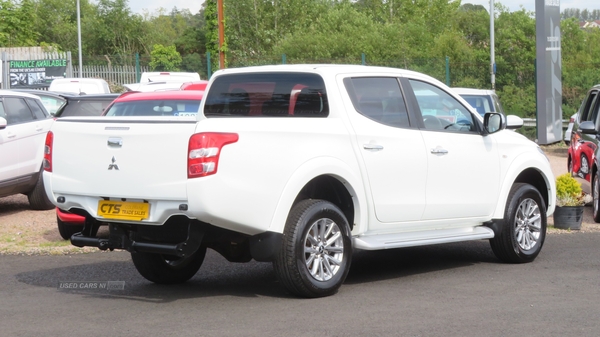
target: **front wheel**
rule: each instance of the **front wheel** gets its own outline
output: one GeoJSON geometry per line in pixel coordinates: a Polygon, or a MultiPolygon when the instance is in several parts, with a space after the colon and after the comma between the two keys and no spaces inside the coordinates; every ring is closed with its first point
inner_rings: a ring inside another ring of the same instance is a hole
{"type": "Polygon", "coordinates": [[[332,203],[322,200],[303,200],[293,207],[287,219],[283,236],[282,246],[274,262],[274,268],[278,278],[288,291],[298,296],[311,298],[328,296],[336,293],[346,278],[351,264],[352,252],[349,223],[340,209],[332,203]]]}
{"type": "Polygon", "coordinates": [[[534,260],[540,252],[544,242],[546,234],[547,223],[545,203],[538,190],[529,184],[517,183],[512,187],[508,197],[504,217],[504,225],[499,235],[490,240],[491,247],[495,255],[502,261],[512,263],[521,263],[530,262],[534,260]]]}
{"type": "Polygon", "coordinates": [[[174,284],[186,282],[195,275],[202,265],[206,252],[206,246],[201,246],[198,250],[188,257],[179,257],[153,253],[148,253],[132,252],[131,255],[134,265],[140,274],[149,281],[160,284],[174,284]]]}

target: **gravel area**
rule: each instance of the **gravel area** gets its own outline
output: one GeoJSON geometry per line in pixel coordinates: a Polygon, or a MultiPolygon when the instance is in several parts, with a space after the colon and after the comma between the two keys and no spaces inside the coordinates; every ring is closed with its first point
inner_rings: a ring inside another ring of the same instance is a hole
{"type": "MultiPolygon", "coordinates": [[[[56,221],[56,215],[54,210],[44,211],[30,211],[26,195],[15,195],[0,199],[0,255],[52,255],[97,252],[96,248],[80,248],[72,246],[68,241],[62,239],[58,232],[56,221]]],[[[548,234],[563,234],[593,232],[600,232],[600,224],[596,224],[593,220],[591,206],[586,206],[581,230],[573,231],[554,229],[552,216],[548,220],[548,234]]],[[[558,175],[567,172],[566,155],[566,147],[562,146],[544,147],[551,163],[554,174],[558,175]]],[[[589,186],[584,185],[584,190],[589,191],[589,186]]]]}

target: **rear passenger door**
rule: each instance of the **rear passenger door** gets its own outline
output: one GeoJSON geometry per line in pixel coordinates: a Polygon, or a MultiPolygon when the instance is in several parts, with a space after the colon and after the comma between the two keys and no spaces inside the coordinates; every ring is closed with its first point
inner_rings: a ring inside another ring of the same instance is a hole
{"type": "Polygon", "coordinates": [[[357,151],[363,159],[366,179],[366,185],[370,187],[374,210],[379,223],[370,223],[370,231],[382,231],[393,229],[394,223],[420,220],[425,206],[425,191],[427,164],[425,146],[419,130],[415,127],[407,110],[403,94],[398,79],[394,77],[347,77],[342,81],[350,97],[351,105],[346,108],[356,139],[357,151]]]}

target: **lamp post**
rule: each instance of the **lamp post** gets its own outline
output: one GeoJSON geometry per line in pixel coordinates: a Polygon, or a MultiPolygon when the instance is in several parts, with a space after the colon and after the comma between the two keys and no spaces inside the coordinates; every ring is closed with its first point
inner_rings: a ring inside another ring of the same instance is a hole
{"type": "Polygon", "coordinates": [[[77,19],[78,39],[78,50],[79,70],[79,78],[82,78],[82,54],[81,33],[80,12],[80,0],[77,0],[76,5],[77,3],[77,19]]]}
{"type": "Polygon", "coordinates": [[[490,0],[490,45],[491,57],[490,64],[491,80],[491,84],[492,90],[495,90],[495,74],[496,70],[495,61],[495,52],[494,47],[495,43],[494,30],[494,0],[490,0]]]}
{"type": "Polygon", "coordinates": [[[218,21],[219,43],[219,68],[224,70],[225,66],[225,55],[223,50],[224,38],[224,25],[223,0],[217,0],[218,21]]]}

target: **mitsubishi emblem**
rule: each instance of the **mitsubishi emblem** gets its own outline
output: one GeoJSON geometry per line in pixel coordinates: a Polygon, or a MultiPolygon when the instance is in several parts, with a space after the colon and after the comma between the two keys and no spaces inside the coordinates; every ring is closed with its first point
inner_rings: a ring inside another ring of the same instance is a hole
{"type": "Polygon", "coordinates": [[[108,170],[113,170],[111,169],[119,170],[119,168],[117,164],[115,163],[116,161],[115,157],[113,155],[112,159],[112,163],[108,165],[108,170]]]}

